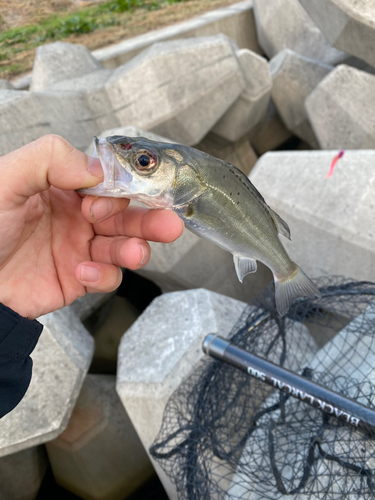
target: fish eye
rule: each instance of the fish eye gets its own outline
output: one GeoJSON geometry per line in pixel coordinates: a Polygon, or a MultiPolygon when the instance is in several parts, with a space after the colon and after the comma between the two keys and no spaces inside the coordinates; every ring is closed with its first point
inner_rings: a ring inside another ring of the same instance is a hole
{"type": "Polygon", "coordinates": [[[146,168],[149,166],[150,162],[151,161],[149,156],[145,154],[141,154],[137,159],[137,161],[138,165],[142,168],[146,168]]]}
{"type": "Polygon", "coordinates": [[[135,158],[135,165],[137,170],[141,173],[143,172],[148,174],[152,172],[156,166],[157,165],[157,161],[156,156],[152,153],[148,151],[142,151],[137,154],[135,158]]]}

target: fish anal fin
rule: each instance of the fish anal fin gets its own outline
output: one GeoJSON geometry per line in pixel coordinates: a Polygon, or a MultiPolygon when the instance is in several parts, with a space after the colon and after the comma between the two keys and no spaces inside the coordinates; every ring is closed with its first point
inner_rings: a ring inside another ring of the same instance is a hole
{"type": "Polygon", "coordinates": [[[283,236],[291,240],[291,236],[289,227],[287,223],[274,211],[270,208],[268,207],[275,222],[278,232],[278,234],[283,236]]]}
{"type": "Polygon", "coordinates": [[[237,275],[238,278],[241,283],[243,282],[243,278],[248,274],[256,272],[257,268],[257,263],[255,259],[247,258],[236,255],[233,255],[233,258],[236,271],[237,275]]]}

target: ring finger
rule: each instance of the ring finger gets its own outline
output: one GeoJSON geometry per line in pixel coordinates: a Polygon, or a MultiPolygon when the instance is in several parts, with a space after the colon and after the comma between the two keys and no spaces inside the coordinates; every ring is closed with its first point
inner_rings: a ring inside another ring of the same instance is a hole
{"type": "Polygon", "coordinates": [[[144,266],[148,261],[150,257],[150,246],[145,240],[138,238],[130,238],[121,236],[109,237],[97,235],[91,242],[91,257],[93,261],[113,264],[120,267],[125,267],[129,269],[137,269],[144,266]]]}

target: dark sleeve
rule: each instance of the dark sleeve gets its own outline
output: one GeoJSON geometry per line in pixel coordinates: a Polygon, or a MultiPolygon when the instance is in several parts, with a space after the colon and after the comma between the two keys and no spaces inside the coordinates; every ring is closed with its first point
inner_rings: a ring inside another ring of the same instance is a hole
{"type": "Polygon", "coordinates": [[[32,321],[22,317],[7,307],[0,303],[0,418],[15,408],[24,396],[30,383],[32,370],[32,360],[29,356],[35,347],[43,328],[41,324],[35,320],[32,321]]]}

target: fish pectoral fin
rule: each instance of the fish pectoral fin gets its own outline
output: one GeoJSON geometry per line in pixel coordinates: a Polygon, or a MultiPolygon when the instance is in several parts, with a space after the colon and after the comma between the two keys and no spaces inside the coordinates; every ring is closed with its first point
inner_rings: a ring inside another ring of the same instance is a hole
{"type": "Polygon", "coordinates": [[[269,207],[268,207],[275,222],[278,232],[278,234],[283,236],[291,240],[291,236],[289,227],[287,223],[274,211],[269,207]]]}
{"type": "Polygon", "coordinates": [[[237,255],[233,255],[233,257],[235,268],[238,278],[241,283],[243,282],[243,278],[248,274],[256,272],[257,268],[257,263],[255,259],[241,257],[237,255]]]}

